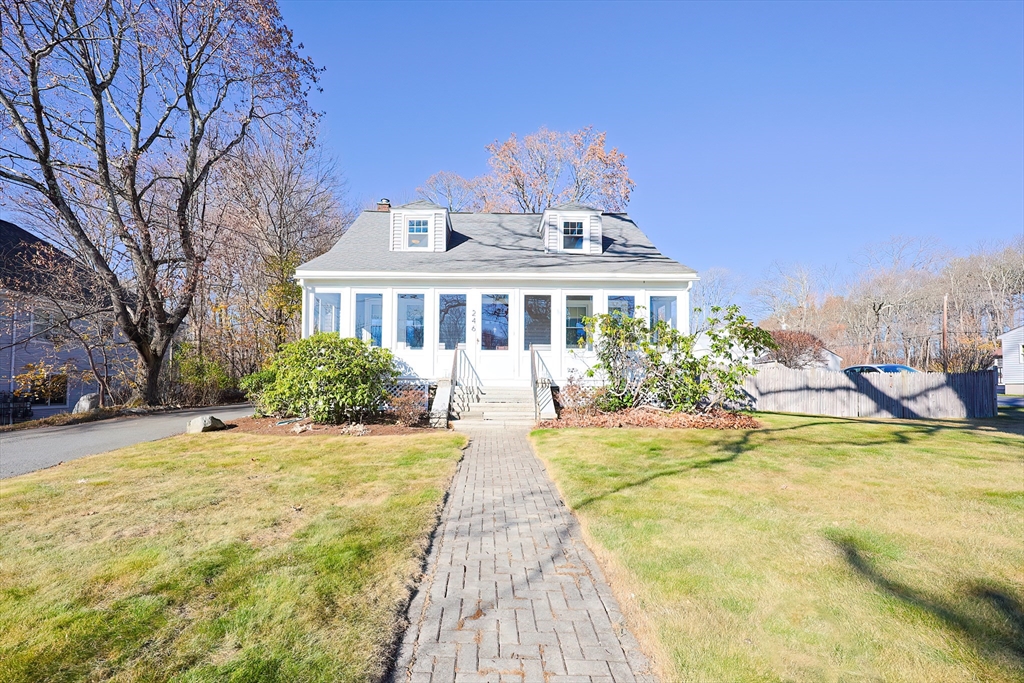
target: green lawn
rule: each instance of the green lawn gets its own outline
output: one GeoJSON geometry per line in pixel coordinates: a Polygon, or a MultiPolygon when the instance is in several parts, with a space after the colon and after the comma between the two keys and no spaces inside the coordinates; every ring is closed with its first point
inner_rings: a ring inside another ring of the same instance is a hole
{"type": "Polygon", "coordinates": [[[363,681],[379,679],[403,616],[401,612],[464,442],[461,436],[434,434],[394,437],[268,437],[228,432],[177,437],[67,463],[51,470],[0,481],[0,681],[363,681]]]}
{"type": "Polygon", "coordinates": [[[764,430],[744,431],[610,429],[537,431],[533,435],[535,446],[588,535],[645,646],[653,652],[665,681],[1022,681],[1024,673],[1024,412],[985,421],[876,421],[760,414],[764,430]]]}

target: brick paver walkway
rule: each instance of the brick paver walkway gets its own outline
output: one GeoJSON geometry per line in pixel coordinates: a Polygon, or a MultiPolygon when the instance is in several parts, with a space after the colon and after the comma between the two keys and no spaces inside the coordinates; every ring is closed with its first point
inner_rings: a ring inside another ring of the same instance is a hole
{"type": "Polygon", "coordinates": [[[656,682],[634,637],[625,629],[619,608],[575,522],[527,441],[525,428],[481,428],[469,433],[472,440],[459,469],[428,562],[426,576],[409,609],[410,626],[400,647],[394,678],[396,683],[503,682],[530,683],[589,683],[656,682]]]}

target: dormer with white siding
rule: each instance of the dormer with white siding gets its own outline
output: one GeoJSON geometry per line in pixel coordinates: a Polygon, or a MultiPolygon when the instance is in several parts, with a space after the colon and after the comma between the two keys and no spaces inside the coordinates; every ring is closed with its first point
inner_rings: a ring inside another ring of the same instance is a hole
{"type": "Polygon", "coordinates": [[[443,252],[447,250],[451,227],[448,209],[425,200],[420,200],[407,204],[389,208],[391,229],[390,251],[425,252],[443,252]]]}
{"type": "Polygon", "coordinates": [[[570,203],[549,208],[543,213],[540,230],[544,240],[545,251],[549,253],[560,253],[601,254],[603,249],[602,210],[580,204],[570,203]]]}

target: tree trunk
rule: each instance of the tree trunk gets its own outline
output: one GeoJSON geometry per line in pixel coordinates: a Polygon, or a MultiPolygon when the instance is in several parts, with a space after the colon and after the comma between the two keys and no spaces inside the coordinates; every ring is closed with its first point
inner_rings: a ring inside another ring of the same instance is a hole
{"type": "Polygon", "coordinates": [[[164,358],[163,354],[153,354],[147,359],[142,359],[145,365],[146,383],[144,398],[146,405],[154,406],[159,404],[159,378],[164,358]]]}

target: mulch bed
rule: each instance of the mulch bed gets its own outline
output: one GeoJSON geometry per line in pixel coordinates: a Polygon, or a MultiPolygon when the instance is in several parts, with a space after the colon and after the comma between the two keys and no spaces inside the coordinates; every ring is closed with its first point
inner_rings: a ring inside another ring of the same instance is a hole
{"type": "Polygon", "coordinates": [[[232,419],[228,424],[233,426],[233,431],[265,435],[285,436],[336,435],[366,436],[403,435],[437,431],[427,427],[408,427],[395,424],[331,425],[314,424],[309,418],[283,424],[277,423],[286,421],[281,418],[273,417],[258,418],[254,417],[232,419]]]}
{"type": "Polygon", "coordinates": [[[750,415],[720,410],[704,414],[693,414],[669,412],[640,408],[636,408],[610,413],[600,412],[593,415],[574,416],[564,413],[560,419],[543,421],[538,424],[536,428],[577,428],[584,427],[615,428],[630,427],[686,429],[758,429],[762,425],[750,415]]]}

